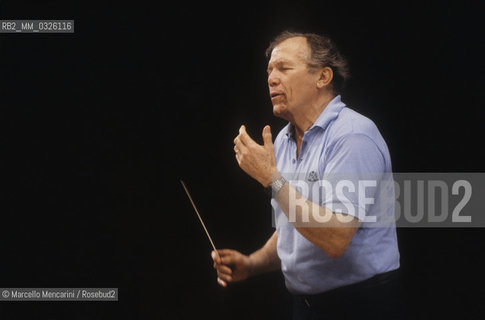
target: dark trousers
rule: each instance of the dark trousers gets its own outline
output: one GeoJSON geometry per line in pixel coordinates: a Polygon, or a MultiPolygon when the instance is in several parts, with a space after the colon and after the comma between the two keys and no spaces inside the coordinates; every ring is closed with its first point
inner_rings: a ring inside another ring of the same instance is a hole
{"type": "Polygon", "coordinates": [[[407,319],[403,290],[399,274],[399,270],[396,270],[377,275],[367,280],[347,286],[338,288],[321,294],[313,295],[293,295],[293,320],[348,319],[370,319],[374,320],[381,319],[391,320],[403,319],[407,319]]]}

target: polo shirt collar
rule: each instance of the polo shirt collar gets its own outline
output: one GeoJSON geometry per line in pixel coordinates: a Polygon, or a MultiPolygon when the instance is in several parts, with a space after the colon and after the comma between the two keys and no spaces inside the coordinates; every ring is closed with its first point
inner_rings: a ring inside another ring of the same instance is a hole
{"type": "MultiPolygon", "coordinates": [[[[341,97],[342,96],[338,95],[332,99],[319,116],[312,126],[308,131],[312,130],[315,127],[319,127],[324,131],[332,120],[333,121],[337,117],[341,110],[345,107],[345,103],[341,102],[341,97]]],[[[287,127],[286,136],[292,139],[294,130],[293,126],[290,122],[287,127]]]]}

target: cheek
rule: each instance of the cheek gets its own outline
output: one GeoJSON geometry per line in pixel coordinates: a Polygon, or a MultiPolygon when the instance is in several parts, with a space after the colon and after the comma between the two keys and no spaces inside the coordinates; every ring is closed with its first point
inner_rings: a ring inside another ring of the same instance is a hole
{"type": "Polygon", "coordinates": [[[288,86],[288,99],[295,100],[297,100],[301,98],[300,96],[305,94],[305,92],[307,85],[304,81],[306,80],[297,78],[292,81],[292,82],[290,86],[288,86]]]}
{"type": "Polygon", "coordinates": [[[316,89],[316,85],[315,81],[307,76],[308,77],[303,77],[297,84],[298,88],[298,92],[302,94],[303,96],[307,96],[313,94],[316,89]]]}

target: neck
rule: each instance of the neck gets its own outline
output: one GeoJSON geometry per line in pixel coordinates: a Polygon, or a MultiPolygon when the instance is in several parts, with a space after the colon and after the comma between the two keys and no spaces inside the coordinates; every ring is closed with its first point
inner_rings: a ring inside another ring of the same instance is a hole
{"type": "Polygon", "coordinates": [[[304,133],[312,126],[326,107],[335,96],[336,95],[330,94],[326,94],[318,97],[314,102],[310,104],[292,117],[293,118],[290,122],[293,124],[295,131],[295,137],[297,142],[301,142],[303,138],[304,133]]]}

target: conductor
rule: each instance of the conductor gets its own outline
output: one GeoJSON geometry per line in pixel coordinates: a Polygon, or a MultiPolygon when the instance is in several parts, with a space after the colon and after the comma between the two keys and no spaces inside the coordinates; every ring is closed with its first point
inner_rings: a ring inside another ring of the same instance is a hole
{"type": "Polygon", "coordinates": [[[326,36],[308,33],[282,32],[271,42],[266,52],[269,61],[267,67],[269,93],[273,107],[273,114],[288,121],[287,125],[280,131],[273,143],[271,129],[266,125],[262,131],[263,145],[256,143],[248,134],[243,124],[234,140],[235,157],[240,168],[266,188],[271,188],[273,196],[271,202],[275,216],[276,230],[262,248],[249,255],[230,249],[218,250],[219,256],[212,252],[218,283],[222,286],[270,271],[282,270],[286,286],[293,298],[293,319],[344,319],[348,318],[397,319],[404,318],[398,271],[400,263],[395,226],[367,228],[365,217],[371,215],[378,217],[390,214],[391,207],[360,203],[358,198],[339,197],[337,192],[325,195],[324,199],[317,199],[297,182],[309,183],[342,173],[351,175],[355,181],[365,179],[366,175],[392,174],[390,155],[385,141],[372,121],[346,106],[339,95],[349,74],[347,63],[331,39],[326,36]]]}

